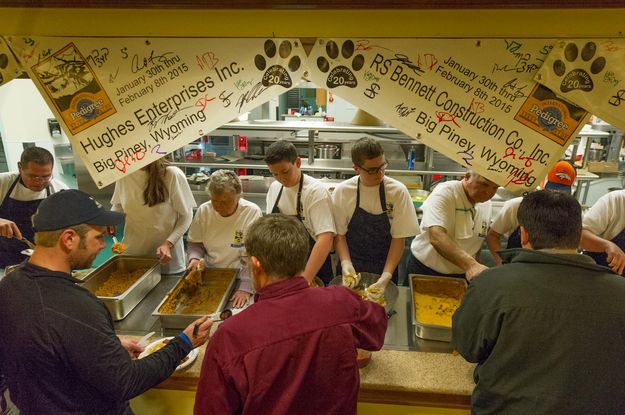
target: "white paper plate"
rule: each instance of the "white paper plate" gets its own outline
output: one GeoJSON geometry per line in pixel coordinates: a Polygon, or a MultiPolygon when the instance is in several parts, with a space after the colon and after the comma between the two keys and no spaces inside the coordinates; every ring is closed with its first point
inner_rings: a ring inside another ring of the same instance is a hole
{"type": "MultiPolygon", "coordinates": [[[[138,356],[139,359],[143,358],[155,352],[156,351],[160,350],[160,344],[167,339],[171,340],[175,337],[167,337],[155,341],[146,346],[144,351],[138,356]]],[[[187,367],[192,364],[199,354],[198,348],[196,348],[191,350],[191,351],[188,355],[188,359],[183,363],[177,366],[176,371],[183,369],[187,367]]]]}

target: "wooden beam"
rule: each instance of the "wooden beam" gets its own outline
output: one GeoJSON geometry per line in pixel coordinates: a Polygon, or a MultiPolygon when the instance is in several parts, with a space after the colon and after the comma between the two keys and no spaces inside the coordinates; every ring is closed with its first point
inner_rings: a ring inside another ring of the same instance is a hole
{"type": "Polygon", "coordinates": [[[227,2],[221,1],[191,0],[45,0],[0,0],[0,7],[45,8],[77,8],[128,9],[132,8],[147,9],[316,9],[486,9],[561,9],[584,8],[594,9],[601,8],[623,8],[623,0],[551,0],[512,0],[508,1],[486,0],[441,0],[437,1],[427,0],[320,0],[304,2],[289,0],[231,0],[227,2]]]}

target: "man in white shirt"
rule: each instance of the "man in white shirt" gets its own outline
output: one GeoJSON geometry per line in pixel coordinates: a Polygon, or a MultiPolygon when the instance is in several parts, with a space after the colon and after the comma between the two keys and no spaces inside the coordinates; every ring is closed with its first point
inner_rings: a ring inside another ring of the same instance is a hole
{"type": "Polygon", "coordinates": [[[421,223],[422,233],[416,236],[411,245],[412,254],[408,266],[408,272],[412,274],[441,275],[457,277],[466,277],[469,281],[487,268],[477,260],[483,240],[486,235],[491,216],[491,205],[490,200],[495,194],[498,188],[497,184],[471,171],[467,171],[463,180],[443,182],[436,187],[423,204],[423,217],[421,223]]]}
{"type": "Polygon", "coordinates": [[[24,150],[18,163],[18,172],[0,173],[0,268],[20,263],[27,257],[20,252],[29,247],[20,239],[25,238],[32,242],[34,235],[31,221],[31,217],[36,211],[41,201],[51,194],[68,187],[63,183],[52,178],[54,159],[52,155],[48,150],[38,147],[29,147],[24,150]]]}
{"type": "MultiPolygon", "coordinates": [[[[486,237],[486,243],[497,265],[502,265],[502,259],[498,253],[501,249],[501,244],[500,240],[502,235],[506,235],[508,238],[506,249],[521,248],[520,231],[517,216],[518,209],[523,197],[518,197],[506,201],[492,223],[486,237]]],[[[576,179],[576,172],[572,164],[567,161],[562,160],[557,162],[550,170],[544,182],[543,189],[562,191],[571,194],[573,185],[576,179]]]]}
{"type": "Polygon", "coordinates": [[[364,137],[354,143],[351,153],[353,167],[357,175],[339,184],[335,189],[332,195],[337,233],[335,240],[335,248],[341,262],[342,275],[352,275],[359,271],[380,274],[383,280],[392,279],[396,284],[398,279],[397,266],[403,254],[405,238],[413,236],[420,232],[417,216],[410,196],[404,184],[384,175],[387,164],[382,146],[373,139],[364,137]]]}
{"type": "Polygon", "coordinates": [[[622,275],[625,267],[625,190],[617,190],[602,196],[590,209],[583,218],[583,228],[580,246],[584,249],[586,254],[590,256],[600,265],[608,266],[616,273],[622,275]]]}
{"type": "Polygon", "coordinates": [[[311,250],[303,275],[310,283],[317,275],[327,284],[333,277],[329,256],[336,231],[332,211],[331,197],[327,189],[315,179],[301,172],[301,160],[294,145],[286,140],[278,140],[268,147],[264,160],[276,181],[271,184],[266,197],[267,205],[267,213],[281,213],[294,216],[303,223],[309,234],[311,250]]]}

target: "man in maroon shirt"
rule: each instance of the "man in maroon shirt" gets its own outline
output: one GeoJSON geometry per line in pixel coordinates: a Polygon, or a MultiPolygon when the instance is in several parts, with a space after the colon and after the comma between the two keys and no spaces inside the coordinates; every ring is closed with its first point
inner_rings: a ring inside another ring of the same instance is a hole
{"type": "Polygon", "coordinates": [[[359,373],[356,361],[356,348],[378,350],[382,347],[387,326],[385,311],[380,305],[362,300],[355,292],[341,286],[322,288],[309,288],[307,281],[300,275],[306,264],[308,253],[308,235],[302,224],[294,218],[279,214],[270,214],[256,221],[250,228],[245,242],[253,281],[256,291],[254,304],[221,324],[206,350],[196,396],[195,414],[306,415],[355,414],[359,383],[359,373]]]}

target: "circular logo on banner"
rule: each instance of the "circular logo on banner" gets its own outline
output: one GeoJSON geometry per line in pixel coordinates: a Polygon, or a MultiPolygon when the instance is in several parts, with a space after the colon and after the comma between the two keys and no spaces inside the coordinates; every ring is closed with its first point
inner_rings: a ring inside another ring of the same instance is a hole
{"type": "Polygon", "coordinates": [[[96,99],[93,94],[87,93],[78,94],[78,95],[72,99],[71,109],[71,117],[73,121],[79,118],[89,121],[94,119],[98,116],[99,112],[98,108],[104,104],[103,99],[96,99]]]}

